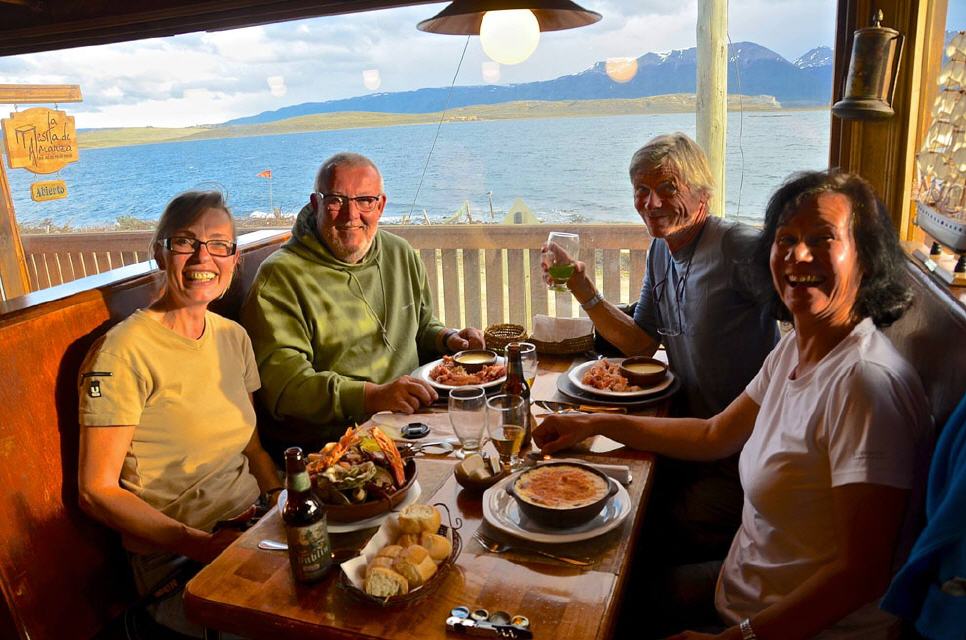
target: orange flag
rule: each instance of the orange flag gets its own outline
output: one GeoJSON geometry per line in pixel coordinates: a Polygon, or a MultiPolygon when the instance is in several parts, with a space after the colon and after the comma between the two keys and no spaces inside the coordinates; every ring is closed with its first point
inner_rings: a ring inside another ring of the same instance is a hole
{"type": "Polygon", "coordinates": [[[269,168],[269,170],[265,170],[256,175],[258,176],[257,177],[267,178],[271,179],[272,177],[272,172],[269,168]]]}

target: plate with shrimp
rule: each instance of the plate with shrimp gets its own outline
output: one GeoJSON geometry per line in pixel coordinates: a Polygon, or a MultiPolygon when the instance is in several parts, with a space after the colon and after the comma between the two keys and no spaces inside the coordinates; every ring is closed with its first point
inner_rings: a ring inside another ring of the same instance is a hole
{"type": "Polygon", "coordinates": [[[630,384],[620,372],[619,367],[624,358],[604,358],[583,363],[571,369],[568,374],[569,380],[579,389],[585,392],[604,397],[623,398],[636,398],[659,393],[667,389],[674,381],[674,375],[669,371],[663,380],[653,385],[644,388],[630,384]]]}
{"type": "Polygon", "coordinates": [[[419,367],[412,375],[423,380],[438,390],[447,391],[465,386],[478,386],[488,389],[501,385],[506,380],[506,365],[505,358],[498,356],[495,364],[483,367],[479,372],[469,373],[454,361],[452,356],[444,356],[440,359],[419,367]]]}

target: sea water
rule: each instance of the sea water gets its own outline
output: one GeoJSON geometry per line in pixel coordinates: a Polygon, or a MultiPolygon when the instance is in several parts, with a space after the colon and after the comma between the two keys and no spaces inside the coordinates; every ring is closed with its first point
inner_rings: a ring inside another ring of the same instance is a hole
{"type": "MultiPolygon", "coordinates": [[[[181,142],[80,150],[80,160],[57,173],[39,177],[22,170],[8,170],[18,220],[29,225],[45,221],[77,228],[112,225],[121,215],[155,221],[170,198],[182,191],[196,188],[223,190],[236,217],[263,216],[276,208],[289,215],[308,202],[317,168],[323,159],[338,151],[356,151],[373,158],[383,173],[388,202],[383,220],[396,222],[411,213],[414,221],[442,221],[467,205],[474,221],[500,220],[518,197],[544,222],[637,222],[627,168],[633,152],[654,135],[679,131],[695,136],[694,113],[443,123],[433,148],[437,125],[412,125],[181,142]],[[30,200],[29,183],[42,179],[63,179],[70,191],[66,200],[37,203],[30,200]],[[266,169],[272,170],[272,181],[256,176],[266,169]]],[[[753,221],[760,220],[768,197],[791,172],[827,167],[830,117],[829,110],[730,113],[727,132],[726,215],[753,221]]]]}

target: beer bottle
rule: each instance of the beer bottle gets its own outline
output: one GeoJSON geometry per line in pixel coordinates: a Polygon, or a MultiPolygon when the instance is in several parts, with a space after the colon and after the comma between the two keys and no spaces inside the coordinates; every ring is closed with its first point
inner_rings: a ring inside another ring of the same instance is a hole
{"type": "Polygon", "coordinates": [[[524,409],[525,414],[523,418],[524,434],[521,452],[530,449],[532,429],[534,425],[534,417],[530,408],[530,388],[523,373],[522,356],[519,343],[513,342],[506,346],[507,366],[506,378],[501,390],[504,394],[521,396],[524,400],[524,409]]]}
{"type": "Polygon", "coordinates": [[[327,529],[326,514],[323,504],[313,490],[311,480],[306,468],[302,450],[298,447],[292,447],[285,450],[286,480],[287,498],[282,514],[286,532],[290,560],[295,580],[304,583],[317,581],[325,575],[333,563],[330,542],[327,529]]]}

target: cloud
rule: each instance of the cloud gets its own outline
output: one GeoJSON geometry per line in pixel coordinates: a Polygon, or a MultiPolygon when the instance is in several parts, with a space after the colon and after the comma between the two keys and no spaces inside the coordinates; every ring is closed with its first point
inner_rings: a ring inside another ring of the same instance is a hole
{"type": "MultiPolygon", "coordinates": [[[[647,52],[694,47],[696,37],[697,0],[672,3],[661,0],[584,0],[581,5],[604,14],[601,21],[583,29],[543,33],[536,53],[524,64],[500,67],[497,79],[484,77],[483,63],[487,60],[476,37],[448,36],[417,31],[416,23],[437,13],[445,4],[424,5],[265,25],[228,31],[200,33],[0,59],[0,83],[80,84],[85,101],[69,107],[79,117],[77,126],[170,126],[215,123],[303,102],[315,102],[367,94],[363,73],[369,69],[378,73],[378,91],[389,92],[449,85],[463,55],[457,84],[522,83],[577,73],[607,58],[637,57],[647,52]]],[[[733,41],[752,40],[793,59],[816,45],[831,44],[835,21],[835,0],[731,0],[729,30],[733,41]]]]}

